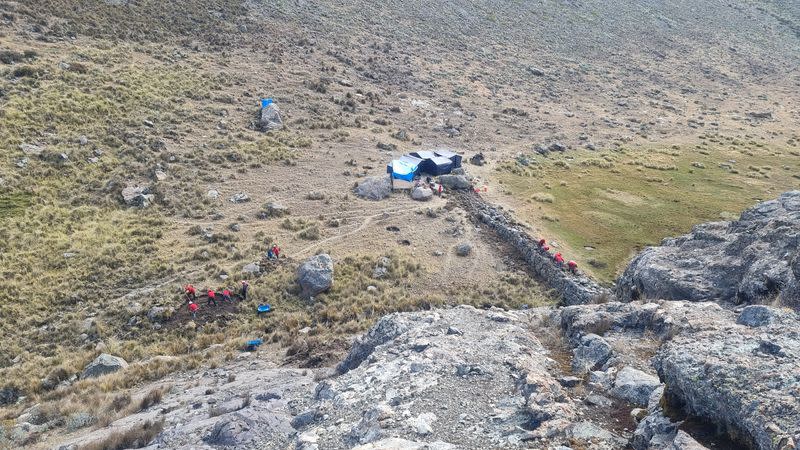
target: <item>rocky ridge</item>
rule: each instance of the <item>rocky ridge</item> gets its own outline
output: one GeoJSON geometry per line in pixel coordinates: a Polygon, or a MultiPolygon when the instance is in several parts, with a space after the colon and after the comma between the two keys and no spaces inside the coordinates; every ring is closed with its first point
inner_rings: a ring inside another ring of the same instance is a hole
{"type": "Polygon", "coordinates": [[[763,202],[743,212],[738,220],[730,222],[713,222],[695,226],[691,233],[677,238],[666,239],[657,247],[649,247],[635,257],[618,281],[616,295],[622,301],[659,298],[672,300],[717,301],[736,303],[768,303],[773,301],[800,309],[800,191],[789,191],[774,200],[763,202]]]}

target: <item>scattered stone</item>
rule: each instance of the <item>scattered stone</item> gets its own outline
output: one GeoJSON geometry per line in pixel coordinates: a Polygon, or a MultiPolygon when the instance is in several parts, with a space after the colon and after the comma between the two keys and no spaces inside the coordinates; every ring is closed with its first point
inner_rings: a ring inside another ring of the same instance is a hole
{"type": "Polygon", "coordinates": [[[216,189],[212,189],[207,192],[207,197],[211,199],[217,199],[220,195],[219,191],[215,190],[216,189]]]}
{"type": "Polygon", "coordinates": [[[456,246],[456,253],[458,256],[465,257],[470,255],[472,251],[472,248],[471,244],[467,243],[461,243],[456,246]]]}
{"type": "Polygon", "coordinates": [[[268,202],[264,207],[265,216],[271,218],[275,218],[282,217],[290,213],[289,208],[277,202],[268,202]]]}
{"type": "Polygon", "coordinates": [[[478,153],[473,156],[469,160],[471,164],[478,166],[483,166],[486,162],[485,157],[483,153],[478,153]]]}
{"type": "Polygon", "coordinates": [[[229,200],[233,203],[243,203],[248,202],[251,200],[249,195],[243,192],[241,192],[234,195],[229,200]]]}
{"type": "Polygon", "coordinates": [[[756,111],[754,112],[748,112],[747,115],[752,118],[757,119],[772,119],[774,114],[770,111],[756,111]]]}
{"type": "Polygon", "coordinates": [[[571,376],[565,376],[559,378],[559,382],[562,386],[566,387],[571,388],[575,387],[581,384],[582,380],[582,379],[577,377],[571,376]]]}

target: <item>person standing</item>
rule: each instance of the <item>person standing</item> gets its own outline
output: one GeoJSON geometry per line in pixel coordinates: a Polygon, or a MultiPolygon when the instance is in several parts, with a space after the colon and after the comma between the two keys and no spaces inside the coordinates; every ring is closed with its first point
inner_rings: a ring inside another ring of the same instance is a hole
{"type": "Polygon", "coordinates": [[[245,280],[241,280],[241,292],[242,300],[246,300],[247,298],[248,291],[249,287],[249,283],[245,280]]]}
{"type": "Polygon", "coordinates": [[[223,301],[228,301],[226,302],[232,303],[231,294],[230,290],[226,288],[225,288],[222,293],[223,297],[223,301]]]}
{"type": "Polygon", "coordinates": [[[214,306],[217,306],[216,298],[216,294],[214,290],[213,289],[209,289],[207,293],[208,297],[207,305],[209,306],[213,303],[214,306]]]}

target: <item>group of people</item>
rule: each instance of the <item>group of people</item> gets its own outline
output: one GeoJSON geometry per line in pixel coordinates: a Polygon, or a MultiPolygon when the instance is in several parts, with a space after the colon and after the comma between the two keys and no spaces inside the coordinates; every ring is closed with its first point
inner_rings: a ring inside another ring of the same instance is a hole
{"type": "Polygon", "coordinates": [[[277,244],[273,244],[271,248],[267,250],[267,258],[270,260],[277,259],[275,260],[279,259],[281,251],[280,247],[277,246],[277,244]]]}
{"type": "MultiPolygon", "coordinates": [[[[229,288],[225,287],[220,293],[216,292],[213,288],[209,288],[206,290],[207,300],[207,306],[217,306],[218,293],[221,297],[221,301],[226,302],[233,303],[232,293],[229,288]]],[[[185,287],[185,291],[188,309],[194,319],[199,308],[197,301],[198,297],[196,288],[191,284],[187,284],[185,287]]],[[[249,283],[245,280],[241,280],[241,285],[240,296],[242,300],[246,300],[249,287],[249,283]]]]}
{"type": "MultiPolygon", "coordinates": [[[[557,252],[551,255],[550,252],[550,248],[547,244],[546,239],[540,239],[538,243],[540,249],[551,257],[555,263],[558,267],[563,268],[565,261],[561,253],[557,252]]],[[[574,274],[577,274],[577,264],[574,260],[569,260],[566,264],[568,271],[574,274]]]]}

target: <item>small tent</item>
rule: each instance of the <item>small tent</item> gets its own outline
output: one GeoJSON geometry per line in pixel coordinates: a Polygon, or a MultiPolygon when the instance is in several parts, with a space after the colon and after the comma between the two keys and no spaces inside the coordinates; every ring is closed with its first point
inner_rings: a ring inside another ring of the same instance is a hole
{"type": "Polygon", "coordinates": [[[435,153],[437,156],[447,158],[451,161],[453,165],[452,168],[461,168],[462,156],[448,150],[436,150],[435,153]]]}
{"type": "Polygon", "coordinates": [[[422,159],[430,159],[436,157],[436,154],[432,151],[416,151],[418,152],[413,152],[409,153],[409,155],[422,159]]]}
{"type": "Polygon", "coordinates": [[[419,171],[426,174],[436,176],[450,173],[453,167],[453,164],[451,160],[447,158],[436,156],[423,160],[419,166],[419,171]]]}

